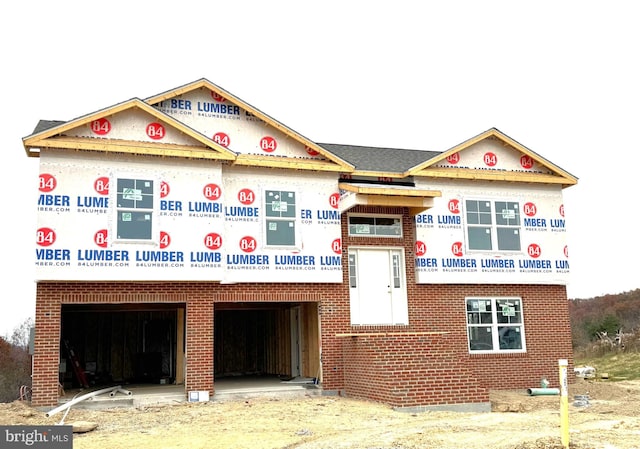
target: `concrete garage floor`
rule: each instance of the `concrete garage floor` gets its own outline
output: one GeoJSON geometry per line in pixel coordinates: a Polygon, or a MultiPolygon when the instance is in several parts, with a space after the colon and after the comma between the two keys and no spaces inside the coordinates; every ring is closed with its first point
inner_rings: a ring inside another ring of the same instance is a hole
{"type": "Polygon", "coordinates": [[[76,401],[70,408],[94,408],[133,407],[184,402],[218,401],[240,400],[255,397],[284,397],[312,395],[321,395],[321,388],[310,378],[296,378],[289,380],[268,376],[241,376],[217,379],[214,384],[215,394],[209,398],[207,392],[186,392],[184,385],[143,384],[137,385],[117,385],[85,389],[76,389],[68,391],[59,399],[59,406],[76,401]],[[118,386],[121,390],[105,391],[118,386]],[[85,399],[78,401],[83,395],[85,399]]]}

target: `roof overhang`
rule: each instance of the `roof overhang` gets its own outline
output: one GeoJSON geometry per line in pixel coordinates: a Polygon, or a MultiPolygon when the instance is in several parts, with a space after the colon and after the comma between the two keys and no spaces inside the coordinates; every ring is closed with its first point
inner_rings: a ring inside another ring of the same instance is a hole
{"type": "Polygon", "coordinates": [[[434,206],[434,198],[442,196],[441,192],[436,190],[429,190],[406,186],[400,186],[377,184],[339,183],[338,187],[341,191],[341,196],[339,210],[342,213],[358,205],[403,207],[407,207],[412,216],[417,215],[434,206]]]}

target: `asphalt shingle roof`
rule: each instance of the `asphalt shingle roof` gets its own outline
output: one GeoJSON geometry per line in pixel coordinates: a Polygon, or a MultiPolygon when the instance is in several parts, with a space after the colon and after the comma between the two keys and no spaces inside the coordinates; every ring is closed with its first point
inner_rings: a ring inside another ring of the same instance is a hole
{"type": "Polygon", "coordinates": [[[36,133],[42,132],[65,123],[67,123],[63,121],[45,120],[39,120],[33,132],[33,134],[38,134],[36,133]]]}
{"type": "Polygon", "coordinates": [[[402,173],[440,154],[441,152],[416,150],[360,146],[350,145],[317,143],[323,148],[329,151],[345,161],[355,166],[356,170],[363,171],[402,173]]]}

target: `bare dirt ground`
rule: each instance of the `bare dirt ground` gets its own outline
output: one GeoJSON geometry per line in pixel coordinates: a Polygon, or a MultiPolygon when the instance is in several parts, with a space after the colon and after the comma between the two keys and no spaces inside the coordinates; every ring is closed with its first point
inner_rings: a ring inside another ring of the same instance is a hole
{"type": "MultiPolygon", "coordinates": [[[[458,449],[462,448],[531,449],[561,449],[559,396],[530,396],[524,391],[495,391],[491,393],[492,413],[431,412],[411,413],[395,411],[387,405],[340,397],[314,396],[295,398],[262,398],[221,402],[188,403],[102,410],[71,409],[68,415],[60,414],[47,418],[46,412],[32,408],[26,402],[0,403],[0,425],[53,425],[64,419],[64,424],[87,422],[97,424],[97,428],[89,432],[74,434],[73,448],[112,449],[128,448],[289,449],[355,448],[360,449],[458,449]]],[[[609,382],[579,379],[569,390],[570,449],[625,449],[640,448],[640,381],[609,382]],[[588,395],[588,406],[574,406],[575,395],[588,395]]]]}

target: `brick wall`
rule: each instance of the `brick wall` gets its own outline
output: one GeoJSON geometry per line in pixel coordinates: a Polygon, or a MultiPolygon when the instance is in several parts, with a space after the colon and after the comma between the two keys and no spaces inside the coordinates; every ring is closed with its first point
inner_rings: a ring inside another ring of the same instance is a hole
{"type": "MultiPolygon", "coordinates": [[[[36,296],[36,329],[34,349],[33,406],[50,406],[58,404],[58,368],[60,359],[61,317],[62,306],[68,304],[137,304],[168,303],[186,305],[186,368],[185,391],[208,391],[212,396],[214,392],[214,303],[237,302],[314,302],[320,304],[337,302],[340,294],[335,291],[343,288],[339,284],[319,286],[315,284],[245,284],[223,285],[207,282],[38,282],[36,296]]],[[[337,385],[331,378],[329,385],[337,385]]]]}
{"type": "MultiPolygon", "coordinates": [[[[569,359],[569,373],[572,373],[573,358],[568,303],[565,285],[525,285],[509,284],[487,285],[465,284],[415,284],[414,259],[414,242],[412,238],[405,238],[403,246],[405,251],[409,314],[409,326],[348,326],[349,316],[347,311],[345,328],[350,330],[344,333],[401,332],[439,332],[452,334],[451,343],[457,345],[451,350],[467,355],[472,363],[474,375],[483,386],[494,389],[520,389],[539,386],[541,378],[547,378],[553,386],[559,386],[557,360],[569,359]],[[465,298],[471,296],[501,297],[514,296],[522,298],[526,352],[517,354],[502,354],[468,355],[465,298]]],[[[402,208],[380,207],[358,207],[353,211],[384,214],[403,214],[403,236],[415,236],[414,220],[402,208]]],[[[343,219],[343,249],[352,245],[390,246],[390,239],[376,238],[349,237],[343,219]]],[[[347,284],[348,268],[343,260],[344,283],[347,284]]]]}
{"type": "MultiPolygon", "coordinates": [[[[568,305],[565,286],[532,285],[415,285],[413,265],[413,238],[406,238],[401,245],[405,250],[409,313],[409,326],[350,326],[347,253],[349,245],[391,246],[391,239],[348,237],[343,219],[343,284],[224,284],[201,282],[38,282],[36,297],[36,324],[33,385],[33,406],[51,406],[57,404],[61,308],[63,304],[173,303],[186,305],[186,391],[208,391],[213,394],[214,304],[220,302],[317,302],[319,306],[322,359],[322,385],[324,389],[397,404],[431,404],[445,399],[466,402],[484,399],[485,395],[477,390],[476,384],[486,388],[526,388],[538,386],[544,376],[554,385],[558,382],[557,359],[572,359],[568,305]],[[517,296],[522,297],[527,353],[506,355],[469,355],[466,341],[465,300],[466,296],[517,296]],[[369,355],[370,365],[384,394],[366,387],[365,375],[353,363],[353,358],[369,355]],[[453,354],[456,358],[455,373],[444,367],[453,354]],[[434,384],[414,384],[413,373],[417,383],[428,376],[434,384]],[[356,337],[344,338],[340,334],[362,334],[356,337]],[[387,358],[391,372],[385,374],[387,358]],[[398,378],[398,385],[393,383],[394,376],[398,378]]],[[[404,236],[414,236],[413,221],[401,208],[368,208],[361,211],[384,213],[404,213],[404,236]]]]}
{"type": "Polygon", "coordinates": [[[541,377],[547,378],[552,385],[559,386],[557,359],[568,359],[573,364],[568,304],[565,286],[534,285],[422,285],[416,288],[411,301],[410,319],[412,330],[422,330],[436,332],[448,332],[456,336],[461,335],[463,339],[455,339],[456,344],[461,345],[463,351],[468,353],[466,337],[465,298],[469,296],[485,296],[490,297],[515,296],[522,297],[526,353],[469,355],[476,378],[486,387],[496,389],[519,389],[539,386],[541,377]]]}
{"type": "Polygon", "coordinates": [[[461,346],[453,341],[461,339],[446,333],[419,333],[407,332],[390,334],[353,334],[343,336],[345,380],[345,391],[347,396],[365,398],[390,404],[395,407],[405,408],[450,404],[485,403],[489,401],[488,390],[480,384],[473,372],[468,354],[460,350],[461,346]]]}

